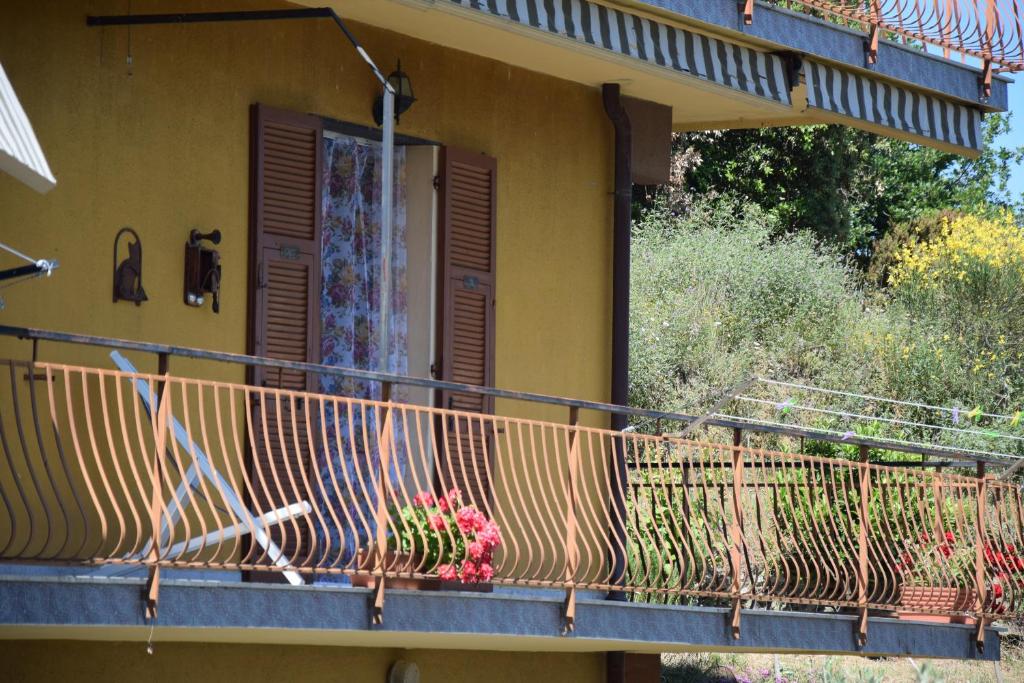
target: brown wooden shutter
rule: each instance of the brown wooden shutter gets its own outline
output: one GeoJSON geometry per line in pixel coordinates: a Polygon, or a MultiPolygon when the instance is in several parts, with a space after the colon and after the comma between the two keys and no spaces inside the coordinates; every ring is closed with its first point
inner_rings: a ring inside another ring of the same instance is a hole
{"type": "MultiPolygon", "coordinates": [[[[496,171],[496,160],[486,156],[444,147],[441,151],[440,216],[440,307],[440,377],[444,380],[475,385],[494,386],[496,171]]],[[[491,493],[488,475],[491,469],[492,434],[483,429],[479,419],[448,419],[444,428],[449,463],[438,475],[440,488],[459,487],[478,505],[486,506],[491,493]]],[[[440,407],[475,413],[493,413],[493,398],[477,394],[440,391],[440,407]]]]}
{"type": "MultiPolygon", "coordinates": [[[[250,352],[256,356],[302,362],[320,361],[319,310],[321,279],[321,213],[322,123],[317,117],[274,109],[258,104],[252,110],[251,282],[250,311],[250,352]]],[[[255,490],[252,503],[262,513],[308,498],[301,481],[315,465],[307,445],[304,400],[264,400],[255,395],[250,407],[254,431],[252,479],[255,490]]],[[[313,529],[309,518],[271,528],[271,538],[299,565],[312,550],[313,529]]],[[[316,391],[318,378],[312,373],[256,367],[250,372],[250,381],[257,386],[304,391],[316,391]]],[[[263,551],[256,547],[254,557],[263,551]]]]}

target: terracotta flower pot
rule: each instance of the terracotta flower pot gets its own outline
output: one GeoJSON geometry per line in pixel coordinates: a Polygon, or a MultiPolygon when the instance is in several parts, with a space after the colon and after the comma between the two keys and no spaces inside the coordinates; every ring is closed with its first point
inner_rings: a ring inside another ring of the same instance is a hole
{"type": "Polygon", "coordinates": [[[933,614],[928,612],[942,611],[946,612],[969,611],[975,607],[977,595],[976,591],[964,588],[937,586],[915,586],[903,585],[900,592],[898,617],[905,620],[924,621],[936,623],[974,623],[974,619],[966,616],[933,614]]]}
{"type": "MultiPolygon", "coordinates": [[[[411,590],[442,591],[493,592],[493,585],[489,583],[464,583],[460,581],[442,581],[439,577],[420,578],[387,576],[386,587],[411,590]]],[[[392,572],[409,573],[420,567],[422,556],[418,554],[389,550],[385,552],[384,564],[387,571],[392,572]]],[[[357,569],[368,572],[374,570],[375,560],[374,554],[367,550],[360,550],[357,555],[357,569]]],[[[352,586],[371,588],[375,587],[377,577],[367,574],[351,575],[352,586]]]]}

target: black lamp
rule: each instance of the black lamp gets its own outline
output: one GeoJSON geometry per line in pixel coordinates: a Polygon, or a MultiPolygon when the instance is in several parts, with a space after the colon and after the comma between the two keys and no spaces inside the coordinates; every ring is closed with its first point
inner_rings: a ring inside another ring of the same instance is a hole
{"type": "MultiPolygon", "coordinates": [[[[399,59],[396,70],[388,76],[388,81],[396,93],[395,102],[395,116],[396,122],[400,121],[400,115],[409,109],[416,100],[414,96],[410,80],[407,74],[403,71],[399,59]]],[[[378,126],[383,125],[383,96],[381,95],[376,98],[373,109],[374,120],[378,126]]]]}

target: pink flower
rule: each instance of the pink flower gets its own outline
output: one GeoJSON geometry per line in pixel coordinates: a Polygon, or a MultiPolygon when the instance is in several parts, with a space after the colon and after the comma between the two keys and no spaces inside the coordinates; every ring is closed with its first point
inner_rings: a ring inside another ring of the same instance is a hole
{"type": "Polygon", "coordinates": [[[455,506],[457,502],[461,502],[461,490],[457,488],[451,488],[446,497],[448,501],[451,506],[455,506]]]}
{"type": "Polygon", "coordinates": [[[454,566],[450,564],[445,564],[437,567],[440,579],[446,581],[455,581],[458,577],[457,572],[454,566]]]}
{"type": "Polygon", "coordinates": [[[441,515],[431,515],[428,519],[429,524],[431,529],[439,531],[447,530],[447,524],[445,518],[441,515]]]}
{"type": "Polygon", "coordinates": [[[465,561],[463,564],[460,578],[465,583],[476,583],[478,580],[478,570],[477,565],[470,561],[465,561]]]}
{"type": "Polygon", "coordinates": [[[456,513],[456,521],[460,530],[463,534],[467,534],[473,531],[475,527],[476,509],[471,506],[467,506],[459,509],[456,513]]]}
{"type": "Polygon", "coordinates": [[[434,498],[432,494],[428,492],[420,492],[415,495],[413,499],[413,504],[422,507],[429,507],[434,505],[434,498]]]}
{"type": "Polygon", "coordinates": [[[484,545],[486,549],[490,549],[499,546],[502,542],[500,530],[497,524],[492,521],[488,521],[476,534],[476,539],[484,545]]]}
{"type": "Polygon", "coordinates": [[[442,496],[437,501],[437,507],[442,513],[446,513],[450,510],[450,506],[447,498],[442,496]]]}
{"type": "Polygon", "coordinates": [[[473,541],[468,545],[467,550],[469,556],[472,560],[477,561],[481,559],[485,551],[484,544],[479,541],[473,541]]]}
{"type": "Polygon", "coordinates": [[[494,574],[493,567],[488,563],[480,563],[478,573],[479,579],[486,582],[491,580],[494,574]]]}

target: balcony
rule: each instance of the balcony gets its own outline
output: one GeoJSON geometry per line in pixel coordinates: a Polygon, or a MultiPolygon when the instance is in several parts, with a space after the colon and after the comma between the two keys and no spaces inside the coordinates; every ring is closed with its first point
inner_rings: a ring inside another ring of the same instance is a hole
{"type": "MultiPolygon", "coordinates": [[[[866,33],[869,62],[877,57],[879,35],[922,47],[928,46],[938,48],[947,59],[954,53],[979,60],[989,74],[994,63],[998,70],[1015,71],[1024,68],[1024,44],[1022,40],[1022,10],[1018,3],[1004,0],[828,0],[769,0],[773,4],[825,17],[866,33]]],[[[748,23],[754,20],[754,1],[747,0],[744,10],[744,18],[748,23]]]]}
{"type": "Polygon", "coordinates": [[[708,424],[733,431],[733,442],[724,444],[582,426],[580,410],[691,422],[692,417],[369,372],[6,327],[3,334],[112,348],[110,368],[39,361],[2,361],[0,430],[0,562],[74,566],[77,573],[100,578],[143,568],[150,575],[148,605],[155,612],[160,569],[211,570],[282,579],[296,585],[344,580],[373,585],[375,617],[384,619],[384,591],[413,579],[464,589],[513,587],[554,590],[563,596],[566,627],[574,627],[577,592],[601,591],[639,604],[726,607],[734,637],[739,637],[744,612],[753,608],[857,616],[860,639],[867,638],[868,616],[903,611],[978,625],[979,640],[986,622],[1020,615],[1024,598],[1023,511],[1019,488],[987,476],[968,476],[867,463],[870,442],[857,438],[864,462],[833,460],[742,446],[742,431],[757,426],[717,419],[708,424]],[[219,362],[344,376],[390,386],[392,401],[375,401],[162,373],[136,372],[122,353],[156,353],[163,368],[219,362]],[[566,423],[440,409],[400,401],[402,384],[566,407],[566,423]],[[484,527],[497,532],[469,578],[460,573],[484,527]]]}

